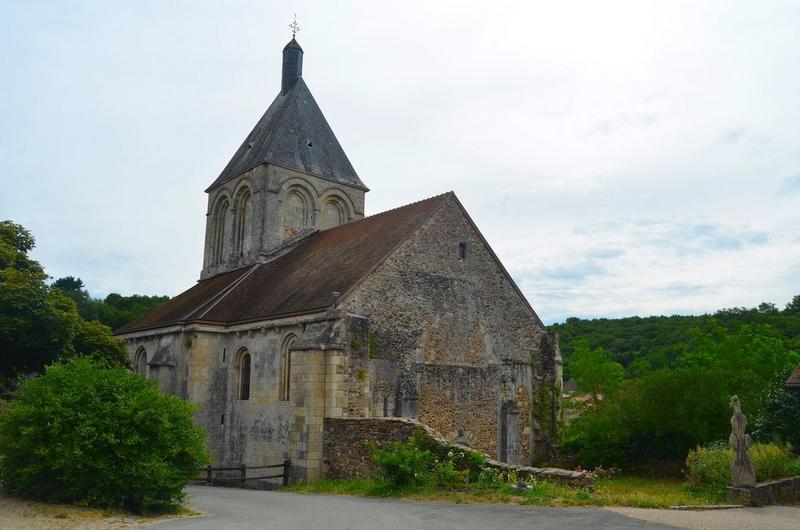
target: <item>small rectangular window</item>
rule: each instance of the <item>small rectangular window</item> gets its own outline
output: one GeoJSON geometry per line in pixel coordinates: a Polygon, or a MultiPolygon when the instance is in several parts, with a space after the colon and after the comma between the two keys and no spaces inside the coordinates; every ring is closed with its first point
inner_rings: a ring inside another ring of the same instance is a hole
{"type": "Polygon", "coordinates": [[[226,350],[227,349],[223,348],[222,357],[222,362],[224,363],[226,359],[226,350]]]}
{"type": "Polygon", "coordinates": [[[221,415],[221,423],[219,424],[224,425],[225,421],[225,415],[223,415],[225,414],[221,415]]]}
{"type": "Polygon", "coordinates": [[[463,261],[466,257],[467,249],[467,243],[465,242],[461,242],[459,244],[458,251],[459,259],[463,261]]]}
{"type": "Polygon", "coordinates": [[[288,349],[284,352],[282,356],[281,382],[280,389],[280,399],[284,401],[289,401],[290,399],[291,366],[291,353],[288,349]]]}

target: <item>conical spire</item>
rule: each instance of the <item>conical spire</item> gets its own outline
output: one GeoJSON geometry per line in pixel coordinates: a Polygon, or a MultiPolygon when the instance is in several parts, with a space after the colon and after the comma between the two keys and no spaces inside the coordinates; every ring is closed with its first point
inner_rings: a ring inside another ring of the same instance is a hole
{"type": "Polygon", "coordinates": [[[359,178],[302,78],[302,68],[303,50],[293,37],[283,50],[282,81],[281,91],[250,133],[219,176],[206,191],[210,191],[230,179],[260,164],[269,163],[297,170],[364,190],[368,189],[359,178]]]}
{"type": "Polygon", "coordinates": [[[303,51],[301,47],[294,37],[284,48],[283,51],[282,78],[281,93],[285,95],[296,83],[298,79],[302,76],[303,51]]]}

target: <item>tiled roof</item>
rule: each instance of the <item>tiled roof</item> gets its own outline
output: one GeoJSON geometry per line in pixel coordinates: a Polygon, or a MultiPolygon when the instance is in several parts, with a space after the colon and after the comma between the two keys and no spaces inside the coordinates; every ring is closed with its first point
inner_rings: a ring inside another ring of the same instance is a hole
{"type": "Polygon", "coordinates": [[[263,163],[270,163],[304,172],[365,190],[368,190],[358,176],[304,81],[301,77],[286,94],[279,94],[255,126],[219,176],[206,191],[210,191],[227,181],[263,163]]]}
{"type": "Polygon", "coordinates": [[[118,330],[117,334],[195,322],[225,325],[257,321],[324,310],[332,305],[332,293],[346,294],[383,262],[391,253],[431,216],[446,199],[454,196],[451,192],[310,235],[291,251],[271,261],[215,276],[202,281],[155,310],[118,330]]]}
{"type": "Polygon", "coordinates": [[[786,382],[786,386],[792,388],[800,388],[800,364],[798,364],[793,373],[786,382]]]}

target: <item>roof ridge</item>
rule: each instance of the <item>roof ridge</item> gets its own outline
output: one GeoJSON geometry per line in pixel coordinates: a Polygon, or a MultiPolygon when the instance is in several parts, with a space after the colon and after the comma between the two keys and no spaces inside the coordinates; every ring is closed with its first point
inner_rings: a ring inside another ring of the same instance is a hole
{"type": "Polygon", "coordinates": [[[449,191],[437,195],[425,198],[403,205],[399,206],[358,219],[333,227],[327,230],[335,230],[340,227],[346,226],[377,218],[390,213],[428,201],[435,199],[440,199],[448,196],[455,195],[453,191],[449,191]]]}

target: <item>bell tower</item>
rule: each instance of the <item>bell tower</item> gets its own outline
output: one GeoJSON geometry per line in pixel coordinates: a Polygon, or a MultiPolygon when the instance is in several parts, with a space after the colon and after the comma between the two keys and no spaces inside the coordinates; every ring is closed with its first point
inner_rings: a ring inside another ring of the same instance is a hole
{"type": "Polygon", "coordinates": [[[283,50],[280,91],[219,176],[206,190],[208,197],[204,257],[201,280],[271,258],[284,245],[297,241],[317,230],[327,229],[364,217],[364,196],[368,190],[354,169],[303,79],[303,49],[294,37],[298,28],[293,27],[293,37],[283,50]]]}

